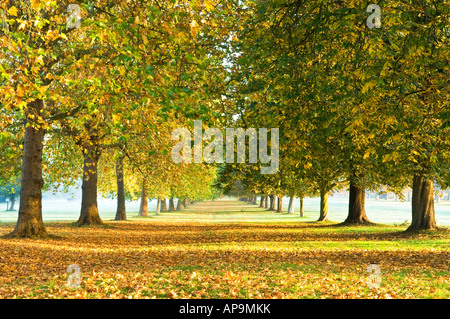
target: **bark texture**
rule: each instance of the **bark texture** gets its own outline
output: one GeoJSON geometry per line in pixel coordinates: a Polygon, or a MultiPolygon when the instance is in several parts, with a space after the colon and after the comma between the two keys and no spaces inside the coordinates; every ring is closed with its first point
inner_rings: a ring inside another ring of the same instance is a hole
{"type": "Polygon", "coordinates": [[[161,212],[166,212],[167,210],[167,205],[166,200],[164,197],[161,201],[161,212]]]}
{"type": "Polygon", "coordinates": [[[288,213],[293,213],[294,209],[294,198],[292,195],[289,199],[288,209],[288,213]]]}
{"type": "Polygon", "coordinates": [[[356,186],[354,182],[350,180],[349,195],[349,206],[348,215],[344,223],[361,224],[371,223],[366,214],[365,209],[365,189],[362,187],[356,186]]]}
{"type": "Polygon", "coordinates": [[[42,163],[43,141],[45,131],[38,122],[44,107],[43,101],[38,99],[28,104],[25,111],[26,123],[23,150],[21,183],[18,218],[15,228],[7,237],[44,237],[48,236],[42,218],[42,189],[43,185],[42,168],[42,163]]]}
{"type": "Polygon", "coordinates": [[[433,230],[437,229],[435,218],[434,200],[433,189],[433,181],[421,175],[417,174],[413,178],[412,201],[412,221],[410,226],[408,227],[407,231],[422,230],[433,230]]]}
{"type": "Polygon", "coordinates": [[[329,192],[326,190],[322,188],[320,191],[320,215],[318,221],[324,221],[328,220],[328,200],[329,192]]]}
{"type": "Polygon", "coordinates": [[[175,208],[174,199],[172,196],[169,200],[169,211],[175,211],[175,208]]]}
{"type": "Polygon", "coordinates": [[[148,215],[148,194],[146,186],[146,181],[144,178],[142,185],[141,197],[139,213],[138,215],[140,216],[147,217],[148,215]]]}
{"type": "Polygon", "coordinates": [[[301,196],[299,200],[300,204],[300,217],[304,217],[304,198],[302,197],[301,196]]]}
{"type": "Polygon", "coordinates": [[[159,197],[157,200],[156,213],[156,215],[160,215],[161,203],[161,201],[159,197]]]}
{"type": "Polygon", "coordinates": [[[259,207],[262,208],[264,207],[264,200],[265,196],[261,196],[260,201],[260,203],[259,207]]]}
{"type": "Polygon", "coordinates": [[[100,155],[99,151],[94,143],[93,145],[88,145],[83,148],[84,163],[83,170],[82,193],[82,197],[80,217],[76,223],[77,226],[88,225],[104,224],[103,223],[99,215],[97,201],[97,186],[98,176],[97,172],[100,155]]]}
{"type": "Polygon", "coordinates": [[[125,196],[124,177],[123,162],[123,158],[119,158],[116,164],[116,168],[117,190],[117,208],[115,218],[116,221],[120,221],[118,220],[125,221],[126,219],[126,211],[125,196]]]}
{"type": "Polygon", "coordinates": [[[16,196],[15,193],[13,196],[12,194],[9,198],[10,202],[11,203],[9,207],[7,207],[7,211],[14,211],[15,209],[16,196]]]}
{"type": "Polygon", "coordinates": [[[283,200],[283,196],[277,196],[277,211],[278,213],[282,213],[283,211],[282,206],[283,200]]]}
{"type": "Polygon", "coordinates": [[[268,210],[273,211],[275,210],[276,200],[276,196],[274,195],[270,195],[270,205],[268,210]]]}

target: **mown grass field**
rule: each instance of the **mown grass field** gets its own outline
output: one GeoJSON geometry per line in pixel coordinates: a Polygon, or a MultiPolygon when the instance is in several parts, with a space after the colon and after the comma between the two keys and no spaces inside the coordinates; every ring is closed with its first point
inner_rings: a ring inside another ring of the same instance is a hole
{"type": "MultiPolygon", "coordinates": [[[[450,298],[450,230],[446,228],[433,232],[405,234],[406,225],[384,225],[341,227],[332,222],[320,223],[296,215],[271,213],[254,205],[230,200],[220,200],[213,202],[198,203],[181,212],[166,212],[158,216],[139,218],[130,213],[128,222],[105,221],[105,226],[77,228],[69,222],[47,222],[47,230],[53,237],[44,239],[0,239],[0,298],[312,298],[450,298]],[[78,264],[81,270],[81,287],[76,289],[67,287],[67,267],[71,264],[78,264]],[[367,266],[372,263],[378,264],[381,270],[381,288],[369,288],[367,266]]],[[[0,236],[13,230],[14,223],[1,223],[0,236]]]]}

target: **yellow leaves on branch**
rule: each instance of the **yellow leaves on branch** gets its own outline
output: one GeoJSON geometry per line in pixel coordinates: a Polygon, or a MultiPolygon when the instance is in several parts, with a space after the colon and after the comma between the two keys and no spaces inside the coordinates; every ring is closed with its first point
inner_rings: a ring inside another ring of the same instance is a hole
{"type": "Polygon", "coordinates": [[[204,2],[206,10],[209,12],[214,10],[214,5],[213,1],[208,0],[204,0],[206,1],[204,2]]]}
{"type": "Polygon", "coordinates": [[[7,11],[9,15],[13,16],[17,16],[18,12],[17,8],[15,6],[11,6],[8,10],[9,11],[7,11]]]}
{"type": "Polygon", "coordinates": [[[362,94],[364,94],[374,87],[376,86],[377,82],[374,80],[369,82],[364,85],[361,91],[362,94]]]}
{"type": "Polygon", "coordinates": [[[197,33],[198,27],[198,25],[195,19],[193,19],[190,24],[191,35],[195,38],[197,33]]]}

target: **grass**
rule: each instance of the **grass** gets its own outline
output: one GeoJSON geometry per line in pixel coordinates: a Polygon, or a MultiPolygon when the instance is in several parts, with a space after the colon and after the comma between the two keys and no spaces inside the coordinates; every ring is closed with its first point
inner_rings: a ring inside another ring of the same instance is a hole
{"type": "MultiPolygon", "coordinates": [[[[445,228],[432,232],[404,233],[405,225],[338,226],[335,222],[318,223],[311,219],[285,214],[271,213],[250,204],[226,200],[192,205],[182,212],[165,212],[156,217],[141,218],[128,213],[129,221],[124,222],[104,221],[108,227],[75,227],[69,222],[46,222],[47,231],[56,236],[46,239],[0,239],[0,298],[7,298],[398,298],[450,298],[450,252],[449,229],[445,228]],[[67,278],[66,267],[75,263],[81,267],[81,288],[69,289],[66,284],[67,278]],[[377,263],[381,270],[381,287],[370,289],[367,285],[367,265],[377,263]]],[[[1,223],[0,236],[14,229],[14,223],[1,223]]]]}

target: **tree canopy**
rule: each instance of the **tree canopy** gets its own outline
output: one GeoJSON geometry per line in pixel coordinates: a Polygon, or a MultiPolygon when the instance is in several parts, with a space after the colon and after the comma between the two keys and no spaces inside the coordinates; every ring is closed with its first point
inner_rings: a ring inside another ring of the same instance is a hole
{"type": "MultiPolygon", "coordinates": [[[[47,236],[42,217],[42,190],[49,186],[73,185],[81,179],[83,196],[78,225],[102,223],[97,209],[97,191],[119,198],[124,208],[124,199],[171,198],[196,200],[215,197],[217,192],[234,193],[237,181],[241,195],[290,197],[321,196],[320,220],[327,220],[328,196],[334,189],[349,189],[349,209],[346,223],[371,223],[364,209],[365,190],[377,191],[383,187],[399,193],[407,186],[413,189],[411,229],[435,229],[433,186],[450,187],[449,36],[449,7],[447,1],[382,1],[382,18],[377,28],[368,27],[367,0],[342,2],[289,0],[219,1],[139,1],[127,0],[81,1],[7,1],[0,3],[0,87],[1,149],[0,184],[11,185],[20,179],[20,205],[17,225],[11,237],[47,236]],[[272,150],[279,146],[279,165],[273,174],[260,174],[260,168],[268,165],[260,160],[251,164],[247,155],[245,163],[174,163],[170,155],[174,143],[170,133],[182,126],[194,133],[196,120],[201,120],[205,128],[268,129],[271,137],[279,129],[279,144],[269,141],[272,150]]],[[[120,218],[126,219],[123,207],[120,218]]]]}

